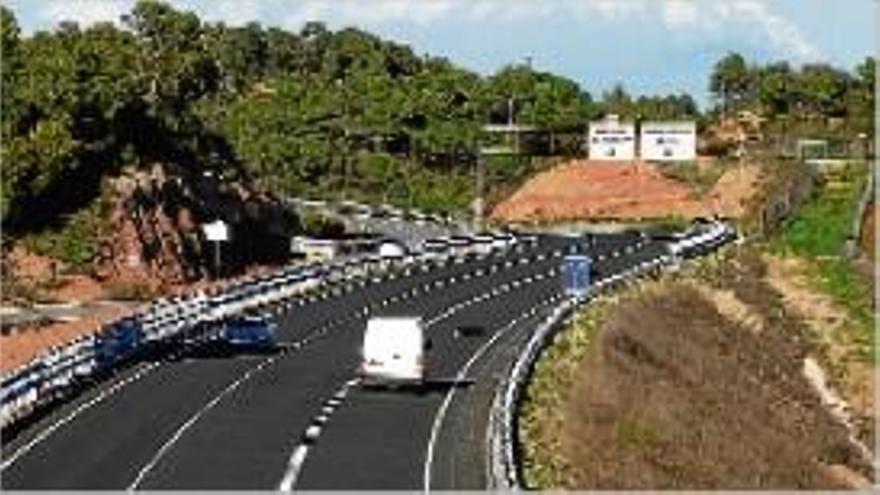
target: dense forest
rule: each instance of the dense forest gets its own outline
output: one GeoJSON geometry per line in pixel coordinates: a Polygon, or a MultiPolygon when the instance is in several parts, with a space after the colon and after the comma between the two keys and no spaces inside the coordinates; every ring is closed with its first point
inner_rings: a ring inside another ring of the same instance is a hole
{"type": "MultiPolygon", "coordinates": [[[[211,169],[224,178],[277,194],[384,201],[436,211],[464,209],[470,202],[475,150],[490,139],[480,132],[483,124],[515,121],[558,133],[549,147],[554,154],[573,155],[584,153],[581,137],[588,121],[611,111],[632,118],[712,118],[718,109],[702,114],[688,94],[633,97],[620,85],[596,99],[573,80],[523,65],[510,65],[484,77],[442,58],[416,54],[410,47],[385,40],[353,27],[332,32],[319,22],[308,22],[298,33],[252,23],[239,27],[201,21],[194,13],[177,10],[162,2],[140,1],[118,24],[104,23],[83,28],[72,22],[23,36],[12,11],[2,6],[2,219],[9,234],[40,230],[94,204],[103,180],[124,168],[167,162],[197,175],[211,169]]],[[[717,62],[709,86],[724,109],[759,108],[775,119],[813,119],[817,117],[850,117],[847,124],[863,133],[872,131],[874,63],[870,58],[852,73],[825,65],[808,65],[795,69],[784,63],[753,67],[735,53],[717,62]]],[[[488,161],[491,184],[514,183],[531,173],[537,161],[501,157],[488,161]]]]}

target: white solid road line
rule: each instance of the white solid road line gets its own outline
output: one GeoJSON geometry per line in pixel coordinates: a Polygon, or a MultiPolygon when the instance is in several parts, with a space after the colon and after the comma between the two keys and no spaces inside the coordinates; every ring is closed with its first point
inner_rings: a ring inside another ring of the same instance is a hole
{"type": "Polygon", "coordinates": [[[127,489],[127,491],[134,491],[146,476],[182,436],[185,432],[197,422],[201,417],[212,409],[224,398],[230,394],[257,372],[277,359],[277,356],[272,356],[264,360],[258,365],[250,369],[242,376],[237,379],[229,385],[209,402],[188,419],[186,422],[177,429],[170,439],[165,442],[149,462],[143,466],[134,480],[127,489]]]}
{"type": "Polygon", "coordinates": [[[142,369],[132,376],[106,389],[93,399],[81,405],[64,417],[41,432],[29,442],[21,447],[0,465],[0,472],[4,471],[18,460],[22,456],[26,454],[60,428],[74,419],[87,410],[111,396],[123,387],[138,380],[159,366],[161,363],[155,362],[142,369]]]}
{"type": "MultiPolygon", "coordinates": [[[[432,425],[430,437],[427,445],[423,476],[423,488],[425,493],[430,492],[432,467],[435,447],[438,435],[448,409],[454,397],[457,387],[451,386],[448,392],[436,414],[432,425]]],[[[471,357],[459,371],[455,378],[456,383],[463,381],[472,365],[501,337],[507,333],[510,329],[536,312],[538,307],[545,305],[554,300],[556,296],[543,300],[525,312],[519,315],[495,332],[492,338],[482,345],[471,357]]]]}

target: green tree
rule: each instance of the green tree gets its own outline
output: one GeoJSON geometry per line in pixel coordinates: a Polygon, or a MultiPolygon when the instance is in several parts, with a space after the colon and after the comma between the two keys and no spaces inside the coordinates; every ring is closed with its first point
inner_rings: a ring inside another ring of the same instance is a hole
{"type": "Polygon", "coordinates": [[[851,81],[851,75],[833,68],[825,64],[805,65],[802,69],[799,78],[799,85],[808,113],[829,116],[843,116],[845,109],[843,98],[851,81]]]}
{"type": "Polygon", "coordinates": [[[724,109],[736,109],[750,102],[753,96],[754,82],[754,74],[748,67],[744,58],[739,53],[731,52],[716,63],[710,76],[710,90],[714,96],[720,100],[724,109]]]}
{"type": "Polygon", "coordinates": [[[768,65],[758,71],[758,98],[766,114],[771,117],[782,114],[788,114],[798,98],[798,80],[787,62],[768,65]]]}

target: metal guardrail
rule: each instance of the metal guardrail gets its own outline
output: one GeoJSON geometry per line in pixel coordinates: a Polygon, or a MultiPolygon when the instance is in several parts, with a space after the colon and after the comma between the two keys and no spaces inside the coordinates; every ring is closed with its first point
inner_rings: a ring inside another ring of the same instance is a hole
{"type": "MultiPolygon", "coordinates": [[[[403,269],[415,265],[436,265],[450,258],[460,258],[474,253],[464,250],[456,250],[447,245],[443,252],[428,252],[396,258],[385,258],[371,253],[322,265],[314,264],[283,269],[269,275],[231,283],[223,292],[209,297],[202,293],[188,297],[160,298],[134,316],[113,321],[92,334],[83,336],[64,346],[54,347],[30,362],[5,374],[0,385],[0,427],[4,428],[26,417],[39,407],[65,397],[104,374],[111,373],[137,357],[151,350],[167,351],[175,346],[218,338],[218,322],[230,316],[254,309],[264,309],[321,288],[330,289],[343,281],[374,279],[378,274],[403,269]],[[134,326],[118,335],[113,332],[127,322],[134,326]]],[[[512,244],[505,244],[503,250],[511,249],[512,244]]]]}
{"type": "Polygon", "coordinates": [[[875,200],[874,170],[870,169],[868,173],[868,177],[860,197],[852,223],[850,230],[850,234],[847,239],[844,246],[844,254],[849,257],[856,257],[859,251],[858,243],[861,241],[864,216],[869,204],[875,200]]]}
{"type": "Polygon", "coordinates": [[[450,214],[426,213],[414,208],[403,209],[389,204],[371,205],[348,200],[344,201],[331,201],[294,197],[286,197],[285,202],[296,207],[314,209],[349,219],[361,221],[368,220],[388,220],[403,223],[409,223],[414,226],[419,227],[431,226],[446,229],[457,227],[466,224],[464,219],[450,214]]]}
{"type": "Polygon", "coordinates": [[[735,232],[726,224],[716,222],[703,231],[668,244],[667,254],[661,254],[649,261],[642,262],[622,272],[597,281],[592,287],[590,293],[583,297],[571,297],[563,300],[536,328],[504,380],[500,382],[493,401],[487,436],[489,458],[488,463],[488,478],[491,484],[490,489],[501,490],[521,490],[525,488],[523,483],[519,455],[517,412],[522,399],[523,391],[539,357],[577,307],[594,298],[598,293],[630,283],[647,274],[657,274],[666,267],[675,266],[684,258],[705,254],[736,238],[735,232]]]}

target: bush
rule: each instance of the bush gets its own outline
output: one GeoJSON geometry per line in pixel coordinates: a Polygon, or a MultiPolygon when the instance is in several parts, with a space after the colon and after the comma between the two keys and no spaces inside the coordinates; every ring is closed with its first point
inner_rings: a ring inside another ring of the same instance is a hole
{"type": "Polygon", "coordinates": [[[698,198],[703,196],[718,180],[726,169],[721,163],[706,167],[700,167],[695,161],[681,161],[662,165],[658,168],[664,176],[682,183],[688,186],[694,196],[698,198]]]}
{"type": "Polygon", "coordinates": [[[153,299],[158,296],[158,291],[152,286],[145,282],[125,282],[122,281],[110,283],[106,290],[109,298],[114,300],[133,301],[148,301],[153,299]]]}
{"type": "Polygon", "coordinates": [[[79,211],[72,216],[60,227],[26,235],[21,239],[24,245],[29,251],[61,260],[73,270],[79,272],[87,271],[98,254],[100,239],[106,228],[103,205],[98,201],[89,207],[79,211]]]}
{"type": "Polygon", "coordinates": [[[303,214],[301,222],[305,234],[309,236],[318,237],[329,237],[331,238],[341,236],[345,230],[344,224],[337,220],[323,214],[307,212],[303,214]]]}
{"type": "Polygon", "coordinates": [[[805,256],[835,256],[841,253],[845,242],[850,233],[859,200],[866,178],[864,171],[861,167],[849,167],[831,181],[822,186],[812,199],[785,225],[779,237],[774,244],[777,249],[805,256]]]}

